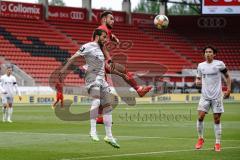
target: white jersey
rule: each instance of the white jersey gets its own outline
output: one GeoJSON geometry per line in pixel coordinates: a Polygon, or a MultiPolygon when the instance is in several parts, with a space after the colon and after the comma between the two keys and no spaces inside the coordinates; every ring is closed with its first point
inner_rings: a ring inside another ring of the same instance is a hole
{"type": "Polygon", "coordinates": [[[212,63],[207,63],[206,61],[198,64],[197,73],[197,77],[201,78],[202,80],[202,88],[201,93],[202,91],[202,97],[206,99],[218,99],[222,94],[222,86],[221,75],[221,71],[225,70],[226,68],[225,64],[221,61],[217,60],[213,60],[212,63]]]}
{"type": "Polygon", "coordinates": [[[19,93],[18,87],[16,82],[16,78],[12,75],[8,76],[6,74],[2,76],[1,75],[0,82],[1,88],[1,92],[5,92],[7,93],[2,95],[12,97],[15,95],[16,91],[17,93],[20,97],[20,91],[19,93]]]}
{"type": "Polygon", "coordinates": [[[104,80],[105,78],[105,58],[103,53],[98,43],[94,42],[90,42],[85,44],[75,53],[82,56],[85,58],[87,71],[85,79],[86,83],[89,84],[93,82],[98,79],[100,79],[104,80]]]}

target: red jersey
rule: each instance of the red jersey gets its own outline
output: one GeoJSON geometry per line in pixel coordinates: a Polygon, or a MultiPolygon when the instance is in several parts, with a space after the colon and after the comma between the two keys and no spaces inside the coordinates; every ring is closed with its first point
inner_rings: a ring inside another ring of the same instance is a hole
{"type": "Polygon", "coordinates": [[[57,93],[61,93],[62,95],[63,91],[63,87],[62,83],[57,83],[55,87],[57,92],[57,93]]]}
{"type": "Polygon", "coordinates": [[[96,29],[100,29],[106,31],[109,39],[111,38],[112,33],[110,32],[112,32],[109,28],[108,29],[106,25],[101,25],[96,29]]]}

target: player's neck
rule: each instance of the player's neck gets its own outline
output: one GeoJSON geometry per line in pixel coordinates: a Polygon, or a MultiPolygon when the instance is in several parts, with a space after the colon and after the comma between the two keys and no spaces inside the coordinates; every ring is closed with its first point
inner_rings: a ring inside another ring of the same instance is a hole
{"type": "Polygon", "coordinates": [[[111,30],[111,28],[109,28],[109,27],[106,23],[102,23],[102,25],[106,26],[107,29],[111,30]]]}
{"type": "Polygon", "coordinates": [[[205,61],[210,64],[211,63],[213,62],[213,59],[209,60],[211,59],[205,61]]]}
{"type": "Polygon", "coordinates": [[[94,40],[93,42],[97,44],[98,45],[99,45],[98,40],[94,40]]]}

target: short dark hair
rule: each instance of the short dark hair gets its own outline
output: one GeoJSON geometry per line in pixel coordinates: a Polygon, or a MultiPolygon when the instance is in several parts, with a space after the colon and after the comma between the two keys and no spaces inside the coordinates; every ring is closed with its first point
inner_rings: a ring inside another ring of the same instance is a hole
{"type": "Polygon", "coordinates": [[[113,13],[110,11],[103,11],[100,16],[101,19],[105,17],[110,14],[112,15],[113,13]]]}
{"type": "Polygon", "coordinates": [[[100,36],[101,36],[104,31],[107,35],[107,32],[101,29],[95,29],[93,35],[93,41],[97,35],[100,36]]]}
{"type": "Polygon", "coordinates": [[[214,54],[218,53],[217,52],[217,49],[213,46],[212,45],[208,45],[203,48],[203,53],[205,53],[206,49],[210,48],[211,49],[212,49],[214,54]]]}
{"type": "Polygon", "coordinates": [[[9,68],[13,69],[13,65],[11,64],[7,64],[6,67],[8,70],[9,68]]]}

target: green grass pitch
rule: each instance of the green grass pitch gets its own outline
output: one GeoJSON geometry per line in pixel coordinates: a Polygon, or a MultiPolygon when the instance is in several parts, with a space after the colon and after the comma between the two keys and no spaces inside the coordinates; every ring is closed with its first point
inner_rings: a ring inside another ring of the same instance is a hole
{"type": "MultiPolygon", "coordinates": [[[[240,160],[240,103],[225,104],[225,112],[222,117],[222,126],[223,130],[222,141],[222,151],[219,153],[214,152],[213,148],[215,140],[213,126],[212,113],[208,114],[205,120],[205,143],[202,150],[197,151],[193,148],[197,140],[196,125],[196,104],[167,104],[137,105],[133,107],[129,107],[125,105],[119,105],[113,112],[113,133],[121,146],[121,149],[116,149],[107,144],[103,140],[105,134],[103,125],[98,125],[98,130],[101,140],[100,142],[93,142],[89,137],[89,121],[78,121],[72,122],[59,120],[52,109],[48,106],[14,106],[13,123],[6,123],[0,122],[0,160],[77,160],[88,159],[123,160],[123,159],[154,160],[240,160]]],[[[89,109],[89,106],[72,106],[71,111],[75,114],[84,112],[89,109]]]]}

